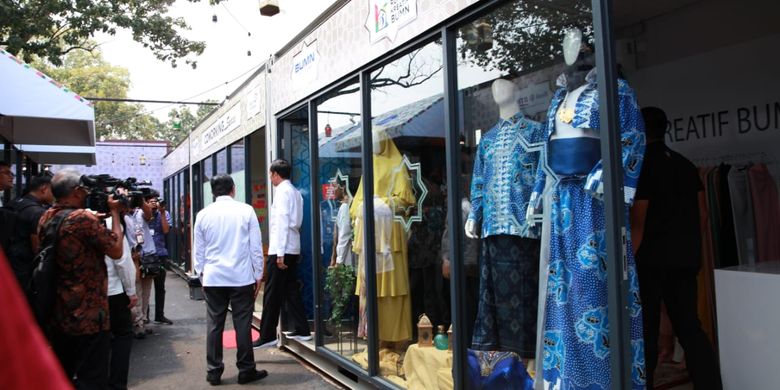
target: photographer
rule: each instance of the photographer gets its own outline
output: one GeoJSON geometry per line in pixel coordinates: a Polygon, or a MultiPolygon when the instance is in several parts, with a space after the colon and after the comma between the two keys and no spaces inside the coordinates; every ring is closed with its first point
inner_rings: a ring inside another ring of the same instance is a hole
{"type": "Polygon", "coordinates": [[[143,338],[152,331],[145,329],[145,324],[150,323],[147,314],[152,284],[155,276],[159,275],[162,265],[157,256],[153,236],[149,224],[153,217],[150,200],[156,196],[148,192],[143,195],[134,195],[131,201],[134,209],[125,219],[126,225],[126,236],[138,259],[139,265],[139,275],[137,282],[136,291],[140,293],[139,301],[140,311],[136,310],[134,321],[136,338],[143,338]]]}
{"type": "Polygon", "coordinates": [[[68,377],[73,381],[76,388],[108,388],[108,368],[110,341],[109,330],[108,278],[104,256],[107,255],[113,259],[120,259],[123,254],[119,216],[120,203],[111,196],[106,201],[112,219],[111,230],[107,229],[93,212],[84,209],[89,191],[82,181],[77,171],[65,169],[57,173],[51,181],[51,188],[56,201],[53,207],[46,211],[40,219],[39,240],[43,241],[47,225],[61,212],[71,212],[64,220],[58,231],[59,239],[56,246],[57,280],[56,293],[57,297],[51,320],[54,331],[52,338],[53,348],[68,377]]]}
{"type": "MultiPolygon", "coordinates": [[[[163,265],[160,269],[159,273],[154,279],[155,303],[155,314],[154,321],[157,323],[162,323],[170,325],[174,323],[164,315],[166,271],[164,267],[169,257],[166,242],[166,236],[170,229],[172,222],[170,214],[165,208],[165,202],[159,199],[159,194],[155,193],[155,197],[151,199],[150,203],[152,207],[153,218],[150,224],[153,234],[156,251],[159,261],[163,265]]],[[[150,313],[146,312],[147,318],[150,313]]]]}

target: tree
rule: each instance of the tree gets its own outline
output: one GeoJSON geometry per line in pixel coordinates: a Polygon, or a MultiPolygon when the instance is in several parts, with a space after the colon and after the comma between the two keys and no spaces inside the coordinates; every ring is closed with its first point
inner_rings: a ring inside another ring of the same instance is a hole
{"type": "MultiPolygon", "coordinates": [[[[202,54],[206,43],[185,38],[179,33],[190,28],[184,19],[166,15],[174,0],[106,0],[100,1],[74,0],[0,0],[0,46],[5,46],[9,52],[31,62],[34,56],[45,58],[53,64],[61,66],[63,56],[80,49],[92,52],[97,46],[91,39],[97,33],[115,34],[118,29],[129,29],[132,33],[133,39],[152,51],[159,60],[169,62],[175,68],[178,60],[184,58],[186,63],[194,68],[197,63],[188,56],[202,54]]],[[[222,0],[208,0],[213,5],[222,0]]],[[[201,0],[188,0],[195,3],[201,0]]]]}
{"type": "Polygon", "coordinates": [[[462,58],[488,70],[498,70],[513,73],[519,73],[545,66],[562,57],[561,43],[564,31],[568,28],[577,27],[583,31],[583,41],[592,45],[593,41],[592,15],[589,2],[578,0],[526,0],[513,2],[497,9],[489,14],[460,29],[460,37],[463,41],[459,48],[462,58]]]}
{"type": "MultiPolygon", "coordinates": [[[[182,105],[173,109],[168,112],[168,119],[159,129],[157,136],[158,139],[169,141],[171,145],[177,145],[209,114],[218,106],[210,105],[199,105],[195,113],[192,112],[188,106],[182,105]]],[[[207,100],[206,103],[217,103],[213,100],[207,100]]]]}
{"type": "MultiPolygon", "coordinates": [[[[98,49],[92,52],[78,51],[69,52],[63,59],[62,66],[56,67],[39,60],[33,62],[33,66],[82,96],[97,97],[126,98],[130,85],[130,74],[126,68],[112,65],[102,58],[102,54],[98,49]]],[[[117,102],[102,102],[95,102],[95,125],[97,138],[120,139],[158,139],[158,130],[161,126],[160,121],[148,114],[142,105],[117,102]]]]}

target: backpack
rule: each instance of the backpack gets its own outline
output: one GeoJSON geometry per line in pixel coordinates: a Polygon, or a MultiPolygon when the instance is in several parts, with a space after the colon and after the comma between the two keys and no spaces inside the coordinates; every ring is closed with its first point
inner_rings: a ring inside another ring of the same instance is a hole
{"type": "Polygon", "coordinates": [[[39,253],[33,259],[34,268],[31,280],[27,288],[27,294],[29,303],[37,321],[42,330],[47,333],[50,315],[54,310],[56,298],[58,266],[56,260],[56,249],[59,239],[59,231],[65,219],[75,210],[69,209],[61,211],[48,221],[43,228],[45,233],[39,253]]]}
{"type": "Polygon", "coordinates": [[[2,247],[17,277],[21,282],[25,283],[31,272],[31,261],[34,256],[30,239],[26,232],[22,233],[22,228],[19,217],[23,211],[32,207],[41,207],[39,203],[26,197],[20,197],[1,209],[0,214],[0,237],[2,237],[2,247]]]}
{"type": "Polygon", "coordinates": [[[11,248],[18,240],[18,236],[16,226],[19,213],[28,208],[38,204],[26,198],[18,198],[8,204],[0,207],[0,245],[8,257],[11,248]]]}

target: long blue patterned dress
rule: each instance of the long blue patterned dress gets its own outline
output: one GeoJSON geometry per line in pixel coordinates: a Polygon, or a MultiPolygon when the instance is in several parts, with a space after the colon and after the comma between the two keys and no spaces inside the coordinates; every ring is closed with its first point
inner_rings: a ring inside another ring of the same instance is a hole
{"type": "MultiPolygon", "coordinates": [[[[546,180],[551,180],[551,225],[550,252],[543,349],[543,376],[546,389],[611,389],[609,328],[607,309],[607,265],[605,235],[605,217],[603,200],[602,169],[600,160],[592,167],[583,167],[587,175],[559,175],[551,168],[548,147],[556,126],[555,116],[567,92],[561,87],[554,95],[548,112],[547,135],[538,177],[531,201],[533,208],[541,200],[546,180]]],[[[626,216],[633,200],[645,149],[644,125],[633,91],[624,80],[619,80],[619,101],[626,216]]],[[[630,334],[633,353],[632,377],[634,389],[643,389],[645,385],[641,307],[636,269],[630,239],[627,244],[631,319],[630,334]]],[[[575,116],[571,124],[575,128],[599,130],[599,95],[597,90],[595,70],[587,76],[587,86],[576,101],[575,116]]],[[[565,86],[565,80],[559,79],[559,87],[565,86]]]]}

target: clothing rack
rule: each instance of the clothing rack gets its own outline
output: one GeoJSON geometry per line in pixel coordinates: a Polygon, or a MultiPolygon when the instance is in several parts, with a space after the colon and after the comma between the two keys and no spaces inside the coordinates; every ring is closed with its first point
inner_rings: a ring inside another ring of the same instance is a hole
{"type": "Polygon", "coordinates": [[[692,159],[692,162],[697,166],[711,166],[718,165],[721,163],[725,163],[733,165],[752,163],[774,164],[778,162],[777,158],[768,154],[765,152],[753,152],[751,153],[747,153],[727,154],[715,157],[708,157],[692,159]]]}

